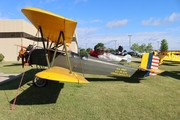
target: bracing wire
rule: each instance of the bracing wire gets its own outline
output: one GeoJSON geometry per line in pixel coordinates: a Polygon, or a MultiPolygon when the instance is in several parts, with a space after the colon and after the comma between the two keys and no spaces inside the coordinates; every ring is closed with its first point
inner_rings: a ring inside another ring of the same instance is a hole
{"type": "MultiPolygon", "coordinates": [[[[15,109],[15,105],[17,98],[17,97],[19,93],[20,88],[22,84],[22,82],[24,78],[25,73],[25,71],[26,73],[25,68],[23,68],[23,72],[21,77],[19,85],[16,91],[16,95],[14,99],[13,103],[10,108],[10,110],[14,110],[15,109]]],[[[28,57],[27,64],[29,62],[31,53],[33,50],[33,48],[30,52],[29,56],[28,57]]],[[[34,47],[35,40],[33,41],[33,45],[34,47]]],[[[37,35],[37,33],[39,32],[37,32],[35,36],[38,36],[37,35]]],[[[21,38],[22,40],[22,35],[21,38]]],[[[36,38],[38,37],[34,37],[36,38]]]]}

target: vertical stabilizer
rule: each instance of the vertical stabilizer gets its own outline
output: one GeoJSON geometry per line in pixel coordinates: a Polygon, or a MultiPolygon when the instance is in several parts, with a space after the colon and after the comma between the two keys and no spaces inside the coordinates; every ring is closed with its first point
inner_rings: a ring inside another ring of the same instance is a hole
{"type": "Polygon", "coordinates": [[[152,59],[152,54],[150,53],[147,53],[143,54],[141,61],[140,67],[146,69],[150,69],[150,67],[152,59]]]}
{"type": "Polygon", "coordinates": [[[147,53],[143,55],[142,58],[141,63],[139,68],[149,71],[150,72],[147,72],[145,76],[157,75],[159,72],[162,72],[158,70],[159,64],[159,57],[158,57],[154,55],[152,54],[154,53],[147,53]]]}

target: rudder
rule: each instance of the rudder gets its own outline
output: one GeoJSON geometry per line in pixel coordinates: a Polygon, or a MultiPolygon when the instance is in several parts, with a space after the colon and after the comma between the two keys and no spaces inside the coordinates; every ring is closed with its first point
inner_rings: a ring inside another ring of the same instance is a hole
{"type": "Polygon", "coordinates": [[[145,53],[142,57],[141,63],[139,67],[142,71],[143,70],[148,71],[145,76],[157,75],[158,74],[163,72],[163,70],[160,70],[158,69],[159,65],[159,57],[156,56],[152,53],[145,53]]]}

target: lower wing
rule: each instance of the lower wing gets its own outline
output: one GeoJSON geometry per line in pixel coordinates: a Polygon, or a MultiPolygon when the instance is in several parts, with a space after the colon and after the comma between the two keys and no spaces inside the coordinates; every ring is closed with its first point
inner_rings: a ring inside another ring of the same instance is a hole
{"type": "Polygon", "coordinates": [[[74,72],[70,73],[70,69],[69,71],[68,69],[56,66],[55,66],[51,68],[37,73],[36,76],[42,79],[52,80],[54,81],[65,82],[80,83],[89,83],[89,81],[88,81],[83,77],[79,75],[74,72]]]}

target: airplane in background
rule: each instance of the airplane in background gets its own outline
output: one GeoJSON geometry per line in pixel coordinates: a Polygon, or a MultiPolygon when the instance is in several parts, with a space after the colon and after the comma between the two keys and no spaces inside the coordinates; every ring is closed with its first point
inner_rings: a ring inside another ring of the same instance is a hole
{"type": "Polygon", "coordinates": [[[170,50],[166,51],[162,51],[158,52],[158,56],[160,59],[160,64],[163,64],[163,61],[169,61],[176,62],[180,62],[180,50],[170,50]]]}
{"type": "Polygon", "coordinates": [[[122,65],[115,62],[109,61],[86,55],[82,55],[72,52],[68,52],[67,47],[71,44],[73,35],[76,28],[77,22],[75,21],[58,15],[38,8],[22,8],[22,12],[37,29],[41,35],[41,39],[43,44],[43,48],[37,47],[32,48],[27,56],[23,55],[22,54],[23,60],[22,64],[24,65],[24,58],[26,57],[27,61],[26,61],[29,65],[33,65],[33,64],[41,66],[46,69],[43,69],[35,75],[33,82],[35,86],[41,87],[45,86],[48,80],[63,82],[82,83],[90,83],[84,77],[75,72],[86,74],[93,74],[110,76],[133,77],[138,78],[142,78],[151,75],[147,73],[151,73],[158,74],[164,71],[157,68],[151,68],[153,57],[153,53],[148,53],[143,55],[140,66],[138,68],[134,68],[127,66],[122,65]],[[53,46],[50,45],[50,42],[55,44],[53,46]],[[63,46],[62,50],[57,49],[63,46]]]}

